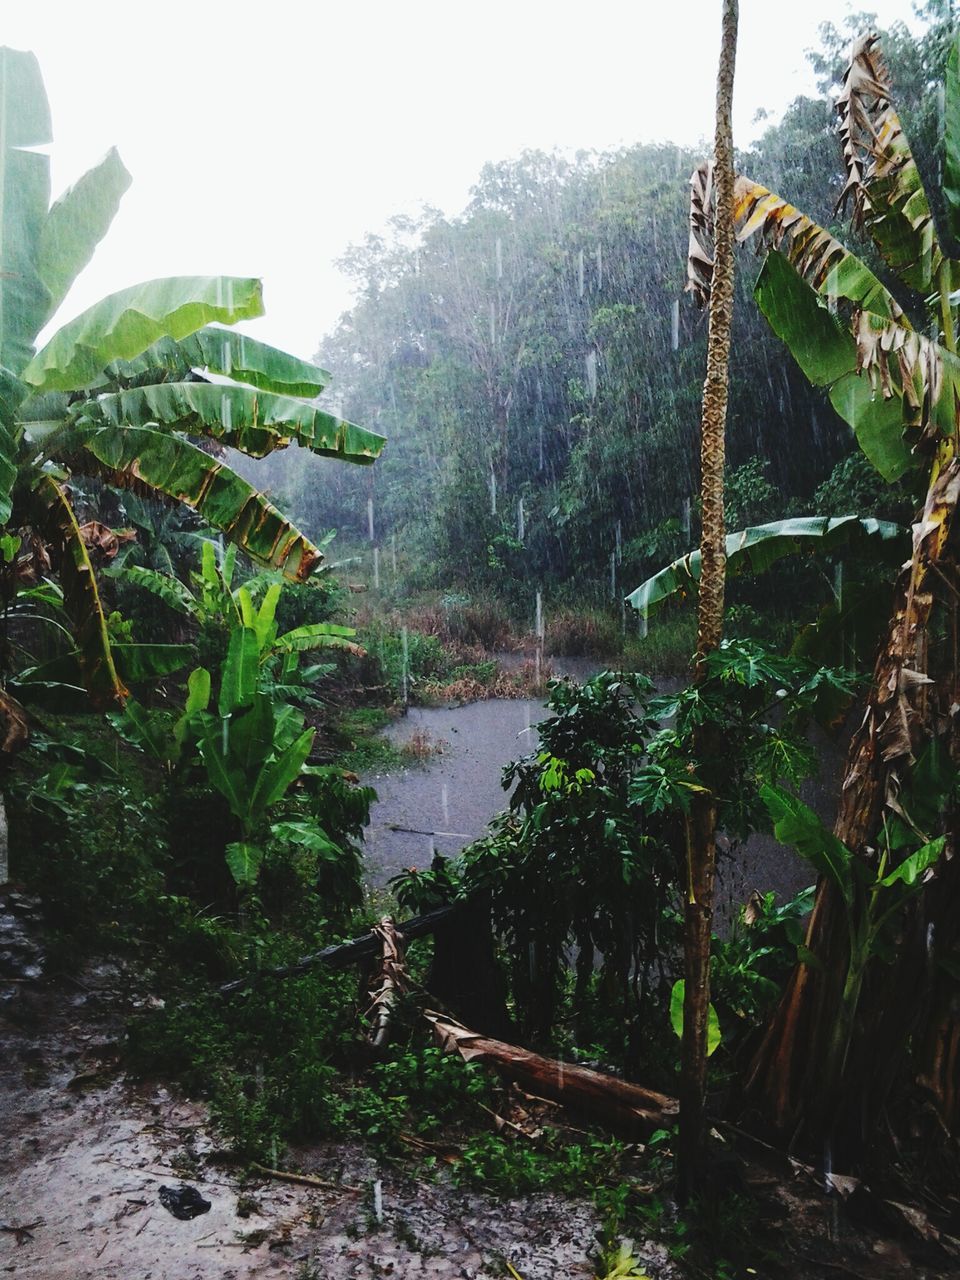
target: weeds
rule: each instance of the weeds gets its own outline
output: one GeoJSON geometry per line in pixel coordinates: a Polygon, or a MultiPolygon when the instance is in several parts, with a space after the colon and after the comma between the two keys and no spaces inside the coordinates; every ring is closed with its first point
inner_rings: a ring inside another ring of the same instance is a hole
{"type": "Polygon", "coordinates": [[[421,727],[416,729],[409,739],[405,740],[400,749],[400,753],[403,759],[407,762],[423,763],[437,755],[441,755],[449,744],[443,738],[433,738],[427,730],[421,727]]]}

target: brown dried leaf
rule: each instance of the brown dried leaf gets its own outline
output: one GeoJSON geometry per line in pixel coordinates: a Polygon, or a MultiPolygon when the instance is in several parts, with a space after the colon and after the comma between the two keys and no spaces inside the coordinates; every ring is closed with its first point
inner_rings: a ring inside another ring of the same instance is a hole
{"type": "Polygon", "coordinates": [[[855,225],[868,230],[888,264],[911,287],[925,293],[932,287],[945,258],[936,237],[931,210],[898,115],[892,105],[889,73],[882,56],[877,35],[868,32],[855,42],[836,106],[847,178],[836,207],[852,202],[855,225]]]}
{"type": "Polygon", "coordinates": [[[763,908],[763,897],[757,890],[753,890],[749,896],[742,913],[743,923],[748,927],[753,925],[760,918],[763,908]]]}
{"type": "Polygon", "coordinates": [[[121,545],[137,539],[136,530],[128,529],[113,530],[94,519],[79,526],[79,531],[87,550],[97,552],[105,559],[111,559],[115,557],[121,545]]]}
{"type": "Polygon", "coordinates": [[[0,753],[6,756],[13,756],[27,744],[29,737],[29,727],[26,711],[16,700],[4,691],[0,689],[0,753]]]}

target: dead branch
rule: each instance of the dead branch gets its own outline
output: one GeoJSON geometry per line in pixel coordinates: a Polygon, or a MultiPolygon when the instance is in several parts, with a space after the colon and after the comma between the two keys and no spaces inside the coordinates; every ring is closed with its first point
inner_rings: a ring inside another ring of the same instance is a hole
{"type": "MultiPolygon", "coordinates": [[[[246,989],[266,978],[282,979],[301,975],[313,968],[321,966],[334,970],[346,968],[376,954],[380,940],[371,932],[359,938],[328,946],[320,951],[303,957],[293,964],[258,970],[218,987],[220,996],[229,996],[246,989]]],[[[431,911],[402,923],[398,928],[404,942],[433,933],[438,925],[450,919],[464,909],[465,903],[455,903],[431,911]]]]}
{"type": "Polygon", "coordinates": [[[251,1163],[250,1168],[264,1176],[295,1184],[355,1194],[362,1194],[363,1188],[339,1183],[312,1175],[294,1173],[269,1167],[258,1163],[251,1163]]]}
{"type": "Polygon", "coordinates": [[[458,1052],[465,1061],[477,1061],[494,1067],[503,1075],[540,1096],[580,1112],[628,1134],[646,1134],[655,1129],[669,1126],[676,1120],[678,1104],[673,1098],[588,1068],[551,1059],[505,1042],[481,1036],[438,1013],[426,1010],[424,1015],[433,1027],[439,1043],[446,1052],[458,1052]]]}
{"type": "Polygon", "coordinates": [[[372,1019],[368,1039],[375,1051],[381,1052],[388,1043],[394,1011],[402,995],[409,990],[409,978],[406,968],[402,936],[398,931],[391,916],[386,915],[372,931],[373,936],[380,941],[382,949],[380,968],[371,983],[371,1003],[366,1015],[372,1019]]]}

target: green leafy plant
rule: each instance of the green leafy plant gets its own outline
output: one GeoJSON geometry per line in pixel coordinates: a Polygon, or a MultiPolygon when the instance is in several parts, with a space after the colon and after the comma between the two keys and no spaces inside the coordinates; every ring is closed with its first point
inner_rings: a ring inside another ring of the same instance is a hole
{"type": "MultiPolygon", "coordinates": [[[[838,1010],[832,1032],[826,1066],[825,1098],[833,1100],[843,1075],[867,965],[880,951],[884,933],[910,896],[917,893],[944,853],[946,835],[924,842],[893,865],[893,851],[888,837],[875,867],[858,858],[800,799],[779,787],[764,786],[760,793],[773,821],[775,836],[784,843],[792,845],[837,890],[845,909],[849,951],[838,1010]]],[[[800,951],[800,962],[813,965],[823,964],[815,952],[803,947],[800,951]]]]}
{"type": "MultiPolygon", "coordinates": [[[[83,682],[96,706],[120,704],[126,692],[115,662],[93,566],[69,493],[70,479],[89,474],[115,487],[153,490],[189,505],[257,561],[294,578],[305,578],[319,561],[319,551],[244,479],[189,439],[203,434],[258,458],[296,442],[307,449],[356,462],[372,463],[383,440],[315,407],[311,402],[328,380],[324,371],[255,340],[218,328],[262,313],[261,285],[254,279],[187,277],[151,281],[108,296],[59,329],[38,352],[35,343],[107,229],[130,179],[115,150],[50,206],[48,157],[42,149],[51,139],[49,109],[35,56],[5,48],[0,51],[0,101],[5,122],[0,163],[6,225],[17,230],[3,237],[0,267],[0,521],[14,530],[35,530],[50,548],[63,589],[63,603],[74,630],[83,682]],[[207,372],[230,379],[215,384],[207,372]]],[[[18,580],[7,571],[1,589],[7,598],[14,596],[18,580]]]]}

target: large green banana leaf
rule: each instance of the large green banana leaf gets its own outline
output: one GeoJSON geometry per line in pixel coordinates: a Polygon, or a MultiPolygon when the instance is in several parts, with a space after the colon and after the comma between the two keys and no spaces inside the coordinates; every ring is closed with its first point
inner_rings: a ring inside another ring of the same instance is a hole
{"type": "Polygon", "coordinates": [[[38,522],[48,540],[56,546],[60,554],[59,568],[64,607],[73,624],[83,680],[94,705],[100,708],[122,704],[127,692],[116,670],[94,571],[70,501],[60,484],[46,473],[40,479],[34,491],[38,522]]]}
{"type": "Polygon", "coordinates": [[[224,533],[256,561],[279,570],[293,580],[304,580],[318,563],[322,554],[263,496],[224,463],[213,458],[183,438],[146,427],[109,427],[97,428],[84,439],[83,449],[72,462],[82,471],[85,451],[95,463],[93,469],[111,484],[136,489],[143,484],[196,509],[209,524],[224,533]]]}
{"type": "MultiPolygon", "coordinates": [[[[784,557],[805,552],[834,553],[869,543],[899,561],[908,545],[907,534],[899,525],[870,518],[836,517],[801,517],[752,527],[726,536],[727,576],[762,572],[784,557]]],[[[646,617],[673,595],[686,596],[700,578],[702,558],[698,549],[673,562],[645,582],[627,597],[627,602],[646,617]]]]}
{"type": "Polygon", "coordinates": [[[313,452],[360,464],[371,464],[383,449],[384,438],[292,397],[271,394],[240,386],[217,385],[200,382],[176,382],[145,386],[99,396],[98,403],[108,423],[140,426],[156,423],[195,434],[206,434],[253,457],[262,457],[294,440],[313,452]]]}
{"type": "Polygon", "coordinates": [[[828,231],[767,188],[742,175],[735,180],[734,219],[738,241],[742,243],[758,234],[768,244],[781,251],[809,285],[828,300],[847,300],[853,306],[911,327],[901,307],[875,274],[828,231]]]}
{"type": "Polygon", "coordinates": [[[159,678],[181,670],[197,656],[193,644],[119,642],[112,644],[111,649],[117,671],[123,680],[134,684],[159,678]]]}
{"type": "Polygon", "coordinates": [[[47,317],[51,299],[38,271],[38,244],[50,201],[49,159],[34,149],[50,143],[52,136],[49,109],[36,56],[2,47],[0,51],[0,365],[18,377],[32,357],[34,339],[47,317]]]}
{"type": "MultiPolygon", "coordinates": [[[[741,241],[759,233],[779,254],[768,254],[754,293],[772,327],[791,349],[807,376],[816,383],[828,387],[833,408],[852,426],[866,455],[888,481],[897,480],[915,461],[912,449],[918,438],[904,440],[904,430],[914,428],[925,434],[952,433],[956,426],[960,364],[950,351],[915,331],[899,305],[868,268],[822,228],[758,184],[740,176],[736,185],[735,219],[741,241]],[[846,309],[837,320],[831,313],[841,301],[846,309]]],[[[700,259],[689,268],[704,274],[700,259]]]]}
{"type": "Polygon", "coordinates": [[[115,216],[121,199],[131,183],[131,178],[114,147],[97,166],[87,172],[54,203],[46,217],[39,240],[38,265],[39,273],[50,294],[49,315],[53,314],[66,295],[73,282],[88,263],[115,216]]]}
{"type": "Polygon", "coordinates": [[[194,619],[198,617],[199,611],[196,599],[187,587],[176,577],[142,566],[131,565],[122,569],[116,577],[150,591],[171,608],[194,619]]]}
{"type": "Polygon", "coordinates": [[[279,801],[298,776],[311,751],[316,731],[310,727],[291,743],[272,761],[266,764],[258,776],[249,803],[250,814],[262,814],[279,801]]]}
{"type": "MultiPolygon", "coordinates": [[[[4,524],[9,518],[12,510],[12,492],[18,474],[16,460],[19,442],[23,433],[17,421],[18,409],[26,390],[22,383],[8,370],[0,367],[0,524],[4,524]]],[[[4,284],[0,279],[0,294],[4,284]]]]}
{"type": "MultiPolygon", "coordinates": [[[[136,683],[155,680],[183,669],[197,655],[194,646],[186,644],[146,643],[119,642],[111,644],[110,650],[116,671],[123,682],[136,683]]],[[[80,652],[76,650],[56,657],[18,674],[17,680],[32,685],[56,685],[71,688],[83,683],[83,670],[80,652]]]]}
{"type": "Polygon", "coordinates": [[[63,326],[22,372],[23,380],[38,391],[83,389],[96,383],[106,365],[114,361],[133,359],[165,335],[180,341],[213,320],[229,324],[263,314],[261,282],[256,279],[225,277],[172,277],[143,283],[109,295],[63,326]]]}
{"type": "Polygon", "coordinates": [[[260,653],[260,646],[256,632],[252,627],[241,626],[232,629],[222,675],[218,706],[220,717],[227,717],[252,704],[256,696],[260,653]]]}
{"type": "Polygon", "coordinates": [[[960,378],[960,361],[943,347],[888,318],[861,310],[855,320],[855,332],[835,318],[781,252],[769,252],[753,291],[758,304],[775,333],[785,342],[808,379],[815,385],[827,387],[833,407],[853,429],[866,456],[889,483],[897,480],[917,462],[903,432],[908,428],[924,428],[930,420],[947,433],[952,430],[953,392],[960,378]]]}
{"type": "Polygon", "coordinates": [[[285,633],[277,638],[272,648],[279,653],[307,652],[324,648],[340,648],[362,657],[365,651],[351,639],[357,634],[354,629],[333,624],[318,623],[303,625],[285,633]]]}
{"type": "Polygon", "coordinates": [[[106,372],[110,380],[126,383],[155,382],[157,371],[173,376],[165,380],[181,381],[191,369],[207,370],[275,394],[309,398],[317,396],[330,381],[330,373],[297,357],[247,336],[209,325],[179,342],[166,338],[154,344],[134,360],[117,362],[107,367],[106,372]]]}
{"type": "Polygon", "coordinates": [[[906,285],[924,294],[934,288],[945,259],[936,236],[932,213],[917,167],[898,116],[891,103],[889,75],[880,52],[878,36],[867,33],[854,46],[837,103],[847,180],[839,203],[852,199],[856,225],[866,227],[887,264],[906,285]]]}

